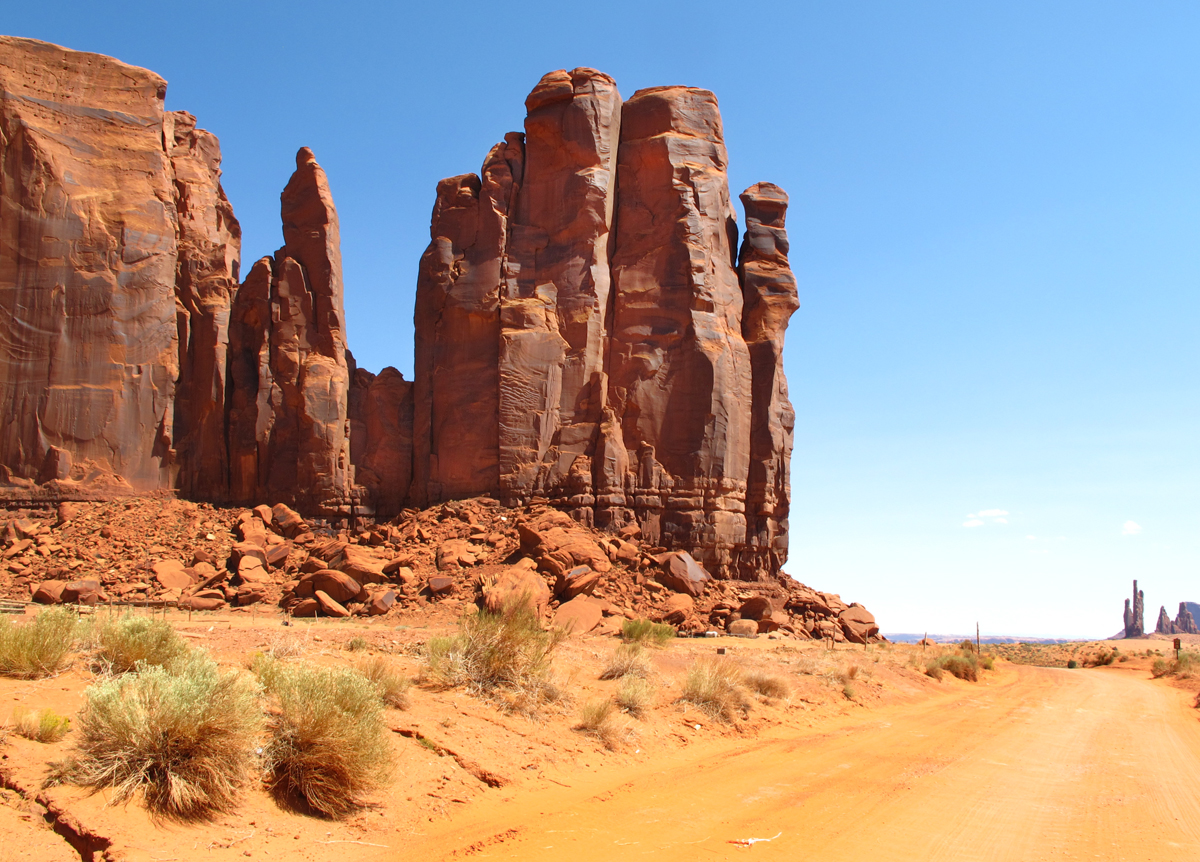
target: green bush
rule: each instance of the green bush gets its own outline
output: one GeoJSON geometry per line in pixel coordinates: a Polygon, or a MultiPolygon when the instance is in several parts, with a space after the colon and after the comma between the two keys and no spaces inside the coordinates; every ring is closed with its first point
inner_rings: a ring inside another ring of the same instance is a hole
{"type": "Polygon", "coordinates": [[[547,631],[542,629],[534,612],[524,602],[516,602],[495,613],[482,610],[461,618],[458,632],[450,637],[432,638],[427,647],[425,676],[432,683],[445,687],[462,686],[479,696],[506,691],[527,700],[554,699],[550,679],[553,653],[562,641],[564,633],[559,630],[547,631]]]}
{"type": "Polygon", "coordinates": [[[19,709],[14,711],[13,720],[13,731],[18,735],[37,742],[48,743],[56,742],[63,738],[70,729],[70,719],[57,714],[50,709],[36,710],[19,709]]]}
{"type": "Polygon", "coordinates": [[[928,660],[926,664],[926,675],[941,681],[943,672],[947,672],[959,679],[970,681],[978,681],[979,661],[974,653],[961,653],[944,655],[928,660]]]}
{"type": "Polygon", "coordinates": [[[697,660],[688,668],[680,700],[693,703],[715,718],[727,722],[732,722],[739,713],[745,715],[750,705],[742,685],[742,672],[735,662],[723,657],[710,657],[697,660]]]}
{"type": "Polygon", "coordinates": [[[0,615],[0,675],[26,679],[44,678],[59,672],[69,664],[71,651],[74,645],[78,616],[74,611],[66,608],[55,608],[41,611],[32,619],[17,625],[4,615],[0,615]]]}
{"type": "Polygon", "coordinates": [[[1079,667],[1079,662],[1073,658],[1068,661],[1067,666],[1068,669],[1075,669],[1079,667]]]}
{"type": "Polygon", "coordinates": [[[622,625],[622,638],[626,641],[650,646],[663,647],[676,637],[676,629],[668,624],[657,623],[644,619],[625,620],[622,625]]]}
{"type": "Polygon", "coordinates": [[[169,667],[186,656],[191,648],[165,620],[146,616],[124,615],[103,617],[95,622],[93,633],[94,642],[93,665],[103,672],[119,674],[134,671],[139,665],[148,666],[169,667]]]}
{"type": "Polygon", "coordinates": [[[175,663],[171,670],[155,666],[130,674],[105,679],[86,690],[87,701],[80,718],[76,744],[69,759],[55,767],[51,778],[94,788],[114,788],[113,802],[121,802],[141,790],[147,807],[158,814],[180,819],[197,819],[231,808],[240,789],[254,772],[257,742],[263,723],[255,680],[240,671],[221,672],[214,661],[198,651],[175,663]]]}
{"type": "Polygon", "coordinates": [[[378,688],[362,674],[345,668],[330,668],[291,664],[265,659],[259,662],[260,678],[276,706],[269,719],[270,740],[264,755],[270,791],[283,803],[328,817],[342,817],[363,806],[366,797],[383,786],[390,776],[390,754],[378,688]]]}

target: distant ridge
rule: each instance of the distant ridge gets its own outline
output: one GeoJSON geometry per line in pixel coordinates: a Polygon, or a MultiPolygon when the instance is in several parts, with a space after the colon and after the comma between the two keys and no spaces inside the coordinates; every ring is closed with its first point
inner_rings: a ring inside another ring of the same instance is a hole
{"type": "MultiPolygon", "coordinates": [[[[975,634],[947,634],[897,633],[886,632],[882,635],[893,643],[918,643],[924,636],[934,643],[959,643],[964,640],[975,641],[975,634]]],[[[980,643],[993,644],[1036,643],[1067,643],[1080,640],[1088,640],[1079,638],[1045,638],[1014,636],[1004,636],[988,635],[979,637],[980,643]]]]}

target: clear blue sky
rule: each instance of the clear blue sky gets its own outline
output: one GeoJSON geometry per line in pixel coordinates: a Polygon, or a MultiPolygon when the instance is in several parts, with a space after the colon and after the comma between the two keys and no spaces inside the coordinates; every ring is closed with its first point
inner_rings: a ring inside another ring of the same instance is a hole
{"type": "Polygon", "coordinates": [[[168,108],[191,110],[224,144],[226,188],[244,228],[243,265],[281,245],[277,201],[300,145],[311,145],[330,177],[341,218],[351,347],[363,367],[411,370],[413,287],[438,178],[477,169],[489,146],[522,125],[524,97],[545,71],[587,64],[612,74],[626,97],[641,87],[679,83],[715,90],[724,115],[734,194],[757,180],[776,181],[793,197],[789,225],[802,305],[788,333],[787,370],[797,414],[790,573],[806,583],[865,603],[889,631],[984,632],[1097,637],[1115,632],[1132,577],[1141,579],[1151,627],[1159,605],[1200,599],[1200,56],[1200,4],[1193,2],[967,2],[627,3],[198,3],[44,3],[7,6],[3,31],[106,54],[153,69],[169,80],[168,108]]]}

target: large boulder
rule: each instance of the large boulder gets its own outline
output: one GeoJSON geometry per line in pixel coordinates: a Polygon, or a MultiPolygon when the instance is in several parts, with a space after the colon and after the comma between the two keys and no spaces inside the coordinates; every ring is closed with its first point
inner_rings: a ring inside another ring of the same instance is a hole
{"type": "Polygon", "coordinates": [[[862,644],[866,643],[867,639],[878,635],[879,631],[875,618],[866,608],[857,603],[853,603],[839,614],[838,620],[840,624],[841,630],[847,640],[853,643],[862,644]]]}
{"type": "Polygon", "coordinates": [[[524,603],[541,616],[549,602],[551,596],[549,587],[543,577],[536,571],[527,566],[518,565],[506,569],[495,575],[485,578],[482,585],[482,591],[485,609],[496,614],[511,603],[524,603]]]}
{"type": "Polygon", "coordinates": [[[295,595],[300,598],[314,597],[317,591],[321,591],[338,603],[355,601],[365,594],[363,588],[353,577],[339,571],[326,569],[302,576],[294,591],[295,595]]]}
{"type": "Polygon", "coordinates": [[[602,607],[588,596],[580,596],[561,605],[555,612],[552,623],[553,627],[562,629],[570,634],[582,634],[592,631],[600,622],[603,616],[602,607]]]}
{"type": "Polygon", "coordinates": [[[659,560],[660,570],[657,574],[657,580],[665,586],[676,592],[698,597],[702,595],[706,584],[711,578],[708,572],[685,551],[679,551],[661,556],[659,560]]]}

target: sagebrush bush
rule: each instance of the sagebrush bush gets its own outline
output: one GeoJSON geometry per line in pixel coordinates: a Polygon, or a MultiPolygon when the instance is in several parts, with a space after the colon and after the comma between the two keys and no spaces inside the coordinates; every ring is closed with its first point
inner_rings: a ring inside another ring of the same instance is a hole
{"type": "Polygon", "coordinates": [[[13,713],[13,733],[34,741],[45,743],[54,743],[63,738],[70,729],[70,719],[60,715],[49,709],[38,710],[18,709],[13,713]]]}
{"type": "Polygon", "coordinates": [[[1067,663],[1067,669],[1075,669],[1079,667],[1079,663],[1076,659],[1072,658],[1067,663]]]}
{"type": "Polygon", "coordinates": [[[268,720],[270,738],[263,756],[271,792],[283,803],[333,818],[345,816],[363,805],[367,796],[382,787],[390,776],[390,755],[379,692],[375,685],[362,674],[349,669],[290,664],[264,659],[257,666],[261,681],[277,707],[268,720]]]}
{"type": "MultiPolygon", "coordinates": [[[[476,695],[489,695],[505,691],[536,711],[537,703],[559,699],[550,680],[553,654],[565,636],[561,630],[546,631],[542,629],[534,612],[523,602],[513,602],[497,613],[482,610],[461,618],[458,632],[452,636],[431,639],[427,647],[424,675],[429,682],[446,687],[463,686],[476,695]]],[[[531,710],[519,707],[524,713],[531,710]]]]}
{"type": "Polygon", "coordinates": [[[664,646],[676,637],[676,629],[668,624],[654,622],[644,619],[637,620],[625,620],[622,624],[622,637],[624,641],[659,647],[664,646]]]}
{"type": "Polygon", "coordinates": [[[74,611],[66,608],[54,608],[39,612],[35,617],[17,625],[5,615],[0,615],[0,675],[26,679],[42,678],[59,672],[69,664],[79,618],[74,611]]]}
{"type": "Polygon", "coordinates": [[[196,650],[169,668],[150,666],[134,673],[107,678],[88,688],[72,755],[54,770],[52,778],[94,788],[113,788],[113,802],[121,802],[140,790],[148,808],[157,814],[189,821],[231,808],[240,789],[255,771],[257,743],[263,719],[254,678],[238,671],[222,672],[210,657],[196,650]]]}
{"type": "Polygon", "coordinates": [[[575,728],[594,737],[603,743],[609,749],[615,748],[620,734],[620,729],[617,724],[614,715],[614,703],[605,697],[590,702],[582,707],[580,713],[580,719],[575,728]]]}
{"type": "Polygon", "coordinates": [[[375,686],[384,705],[400,709],[405,709],[409,706],[408,691],[412,681],[400,671],[393,661],[385,656],[373,656],[357,662],[356,669],[361,673],[375,686]]]}
{"type": "Polygon", "coordinates": [[[652,707],[654,699],[654,686],[648,679],[633,675],[629,675],[622,678],[616,694],[616,702],[619,707],[637,717],[641,717],[652,707]]]}
{"type": "Polygon", "coordinates": [[[189,654],[190,647],[165,620],[146,616],[128,615],[114,616],[108,615],[95,621],[92,633],[94,642],[93,667],[103,672],[118,674],[132,672],[140,666],[169,667],[189,654]]]}
{"type": "Polygon", "coordinates": [[[934,660],[927,663],[924,671],[926,675],[938,681],[942,681],[944,674],[944,669],[938,661],[934,660]]]}
{"type": "Polygon", "coordinates": [[[743,682],[748,689],[764,697],[781,699],[788,697],[791,693],[790,685],[785,678],[759,671],[750,671],[743,675],[743,682]]]}
{"type": "Polygon", "coordinates": [[[603,680],[619,679],[628,676],[648,677],[652,671],[652,666],[642,644],[638,642],[632,642],[617,646],[599,677],[603,680]]]}
{"type": "Polygon", "coordinates": [[[681,700],[693,703],[713,717],[726,722],[731,722],[740,714],[745,714],[749,707],[749,702],[741,685],[742,677],[740,669],[735,662],[723,657],[700,658],[688,668],[684,682],[681,700]]]}
{"type": "Polygon", "coordinates": [[[364,638],[360,636],[354,636],[345,643],[344,648],[348,651],[364,651],[370,649],[370,643],[364,638]]]}
{"type": "Polygon", "coordinates": [[[990,654],[984,654],[979,657],[979,665],[985,670],[990,671],[994,670],[995,657],[990,654]]]}

